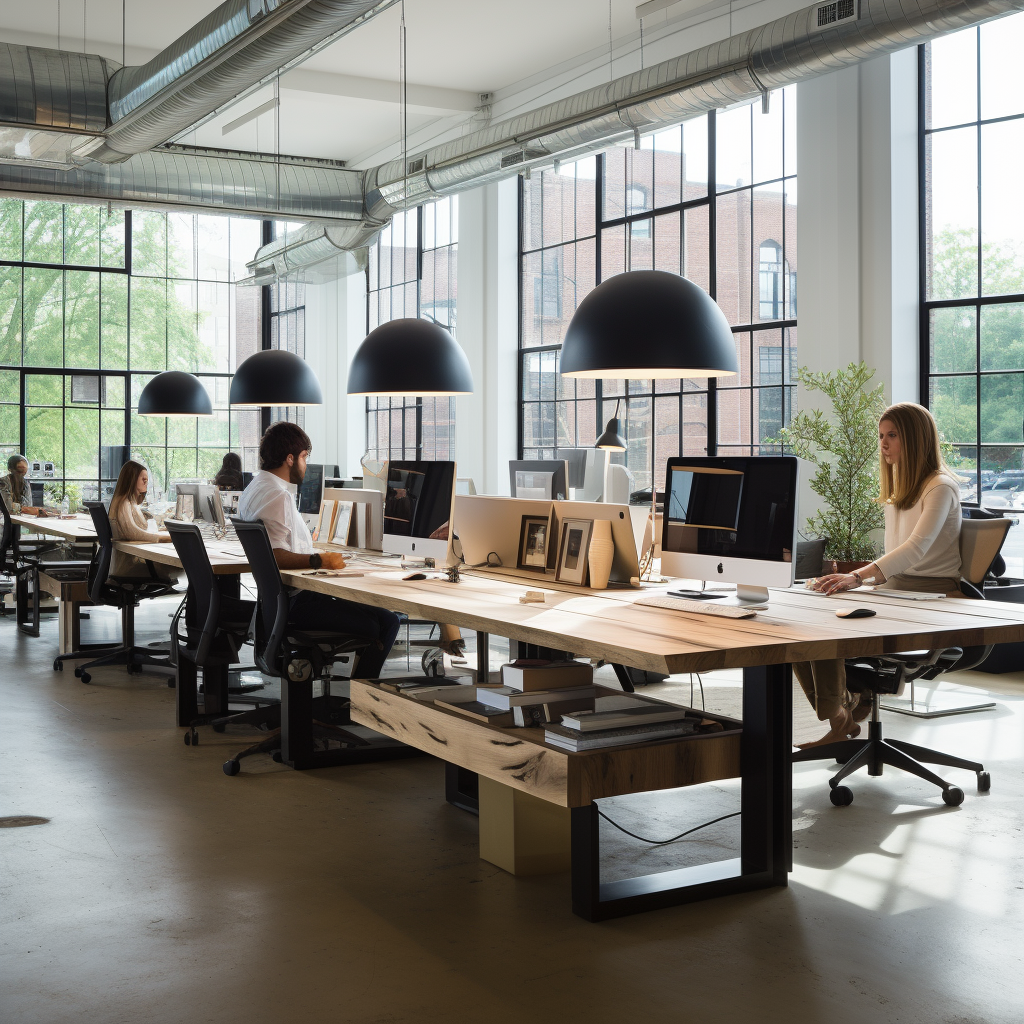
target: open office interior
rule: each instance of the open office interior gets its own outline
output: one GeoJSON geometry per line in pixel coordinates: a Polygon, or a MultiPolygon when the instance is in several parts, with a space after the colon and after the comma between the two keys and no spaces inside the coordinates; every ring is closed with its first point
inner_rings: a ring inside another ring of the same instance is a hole
{"type": "MultiPolygon", "coordinates": [[[[149,501],[175,505],[175,483],[212,481],[229,451],[254,475],[263,431],[284,420],[310,437],[309,463],[360,487],[385,463],[455,462],[458,495],[510,496],[509,463],[590,449],[617,416],[622,496],[651,508],[674,458],[791,456],[785,432],[805,412],[835,414],[822,386],[863,364],[880,403],[917,402],[932,411],[964,506],[1008,518],[999,586],[1024,603],[1024,251],[1024,88],[1015,69],[1024,37],[1024,3],[1013,0],[861,0],[809,6],[801,0],[525,0],[507,6],[450,0],[177,0],[40,0],[0,9],[0,457],[24,455],[43,505],[109,500],[123,453],[148,467],[149,501]],[[562,375],[561,348],[579,307],[604,281],[651,270],[687,278],[715,300],[735,348],[735,375],[667,378],[604,374],[562,375]],[[439,394],[356,392],[349,369],[370,332],[408,317],[445,329],[467,358],[473,387],[439,394]],[[236,369],[271,350],[296,354],[320,384],[321,403],[232,401],[236,369]],[[140,416],[142,392],[168,370],[196,377],[212,414],[140,416]]],[[[787,882],[605,920],[576,913],[578,871],[513,872],[484,857],[481,821],[454,797],[444,753],[298,770],[259,752],[230,777],[221,763],[264,734],[245,726],[182,732],[178,691],[158,672],[99,666],[88,682],[53,666],[70,623],[48,598],[34,633],[18,622],[16,558],[5,550],[0,584],[0,1009],[16,1024],[206,1021],[497,1022],[572,1020],[1012,1023],[1024,1017],[1018,970],[1024,890],[1024,632],[976,669],[922,677],[917,696],[985,709],[930,718],[880,710],[885,737],[984,763],[991,790],[957,767],[934,768],[967,795],[953,807],[931,783],[901,770],[851,775],[852,805],[830,801],[831,760],[792,764],[792,863],[787,882]]],[[[602,878],[625,879],[749,856],[736,813],[754,771],[710,769],[692,785],[635,787],[595,802],[602,878]]],[[[381,678],[420,675],[426,649],[447,674],[498,672],[520,649],[499,627],[531,604],[499,612],[489,591],[462,612],[465,650],[436,647],[438,619],[408,609],[381,678]]],[[[710,669],[630,674],[638,694],[748,727],[756,661],[753,631],[710,669]]],[[[640,666],[698,664],[625,617],[604,637],[565,629],[602,687],[625,686],[615,658],[584,654],[614,644],[641,651],[640,666]]],[[[136,608],[134,644],[165,643],[185,586],[136,608]]],[[[125,644],[121,613],[82,601],[82,641],[125,644]]],[[[829,510],[803,462],[794,519],[800,542],[822,535],[807,520],[829,510]]],[[[817,739],[824,728],[795,682],[783,705],[795,744],[817,739]]],[[[567,623],[578,600],[548,561],[548,582],[567,623]]],[[[842,635],[882,635],[882,612],[842,635]]],[[[643,521],[629,563],[645,575],[643,521]]],[[[261,678],[250,647],[242,647],[243,679],[261,678]]],[[[278,699],[288,686],[264,671],[264,693],[278,699]]]]}

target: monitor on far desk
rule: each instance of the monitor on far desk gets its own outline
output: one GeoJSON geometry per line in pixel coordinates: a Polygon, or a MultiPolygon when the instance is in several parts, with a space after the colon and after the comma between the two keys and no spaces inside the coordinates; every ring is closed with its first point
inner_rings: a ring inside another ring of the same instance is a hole
{"type": "Polygon", "coordinates": [[[324,490],[325,468],[324,464],[317,464],[307,463],[305,475],[298,489],[298,510],[304,521],[311,529],[316,525],[319,515],[324,490]]]}
{"type": "MultiPolygon", "coordinates": [[[[768,586],[789,588],[794,582],[795,564],[798,460],[791,456],[759,456],[755,457],[676,457],[668,459],[665,522],[662,545],[662,573],[671,577],[737,583],[736,597],[722,602],[730,604],[762,603],[768,600],[768,586]]],[[[678,596],[706,598],[713,595],[687,592],[678,596]]]]}
{"type": "Polygon", "coordinates": [[[451,541],[451,524],[454,508],[456,463],[448,461],[392,461],[388,462],[387,483],[383,516],[383,550],[389,553],[433,558],[438,564],[446,564],[451,541]]]}
{"type": "Polygon", "coordinates": [[[511,497],[516,498],[547,500],[564,500],[569,497],[568,482],[568,463],[563,460],[510,460],[509,464],[511,497]]]}

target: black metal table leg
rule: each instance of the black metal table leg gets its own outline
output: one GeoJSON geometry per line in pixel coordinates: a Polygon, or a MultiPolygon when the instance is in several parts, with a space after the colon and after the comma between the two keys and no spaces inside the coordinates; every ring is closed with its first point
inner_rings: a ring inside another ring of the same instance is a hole
{"type": "Polygon", "coordinates": [[[791,783],[792,677],[789,665],[744,668],[741,756],[741,845],[739,858],[604,883],[600,881],[599,815],[596,804],[571,809],[572,867],[572,905],[574,913],[592,922],[701,900],[787,884],[792,864],[792,787],[791,783]]]}
{"type": "Polygon", "coordinates": [[[476,637],[477,649],[477,683],[481,685],[486,685],[489,681],[489,645],[490,637],[489,633],[477,631],[476,637]]]}

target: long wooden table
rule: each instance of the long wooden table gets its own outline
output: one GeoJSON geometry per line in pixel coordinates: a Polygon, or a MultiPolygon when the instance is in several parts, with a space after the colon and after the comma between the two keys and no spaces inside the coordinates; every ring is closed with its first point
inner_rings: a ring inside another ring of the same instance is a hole
{"type": "MultiPolygon", "coordinates": [[[[283,571],[287,585],[508,637],[514,640],[665,673],[732,668],[743,668],[743,710],[739,757],[741,784],[741,851],[738,859],[609,883],[600,881],[599,815],[593,794],[566,787],[537,791],[529,773],[508,770],[543,752],[551,763],[588,757],[551,748],[520,730],[480,729],[503,734],[503,739],[482,737],[483,748],[506,745],[511,762],[499,756],[462,758],[462,765],[508,787],[534,790],[534,795],[571,808],[573,911],[592,920],[787,883],[792,864],[791,779],[792,663],[950,646],[1016,642],[1024,639],[1024,609],[969,600],[908,602],[866,593],[827,598],[798,590],[772,591],[769,609],[746,621],[635,605],[640,591],[567,592],[506,580],[465,575],[457,585],[442,579],[404,581],[401,572],[373,572],[361,577],[335,577],[283,571]],[[845,602],[875,609],[872,618],[839,619],[834,612],[845,602]],[[545,591],[544,605],[518,603],[527,589],[545,591]]],[[[443,725],[444,710],[410,708],[408,700],[395,701],[373,684],[352,686],[352,720],[378,730],[389,728],[405,742],[443,758],[459,757],[443,725]]],[[[679,784],[679,776],[668,773],[649,782],[650,790],[679,784]]],[[[651,759],[658,759],[655,745],[649,748],[651,759]]]]}

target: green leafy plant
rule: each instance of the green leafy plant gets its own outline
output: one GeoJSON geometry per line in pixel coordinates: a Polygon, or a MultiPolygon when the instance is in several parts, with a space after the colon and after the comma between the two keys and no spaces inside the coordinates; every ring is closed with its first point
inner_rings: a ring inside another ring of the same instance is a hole
{"type": "Polygon", "coordinates": [[[76,483],[67,483],[63,484],[59,483],[47,484],[44,488],[44,494],[50,505],[55,507],[60,505],[64,497],[68,497],[70,511],[75,512],[81,507],[82,500],[80,486],[76,483]]]}
{"type": "Polygon", "coordinates": [[[783,428],[776,443],[782,443],[796,455],[818,467],[810,482],[812,489],[825,501],[825,507],[807,518],[806,529],[812,535],[829,538],[827,557],[847,561],[870,560],[878,553],[869,535],[884,524],[883,510],[876,500],[879,491],[877,421],[885,406],[883,384],[867,390],[875,371],[863,363],[850,363],[845,369],[816,373],[804,367],[798,371],[798,381],[810,392],[821,392],[831,403],[830,414],[818,409],[795,414],[788,428],[783,428]]]}

